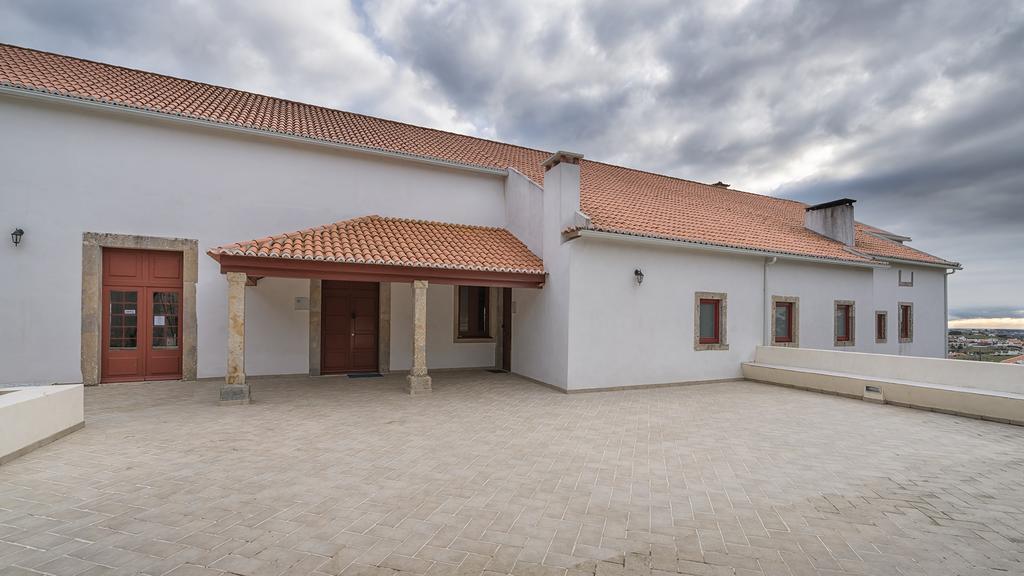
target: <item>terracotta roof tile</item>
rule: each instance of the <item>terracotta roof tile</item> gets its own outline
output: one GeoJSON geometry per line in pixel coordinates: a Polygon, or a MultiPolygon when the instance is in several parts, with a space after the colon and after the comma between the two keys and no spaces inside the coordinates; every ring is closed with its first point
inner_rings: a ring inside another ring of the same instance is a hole
{"type": "Polygon", "coordinates": [[[314,228],[219,247],[209,251],[212,256],[233,255],[327,261],[334,262],[537,274],[544,274],[543,262],[519,240],[505,229],[428,221],[382,217],[374,215],[339,222],[314,228]]]}
{"type": "MultiPolygon", "coordinates": [[[[0,44],[0,85],[70,97],[324,141],[432,158],[454,163],[503,170],[513,168],[540,184],[544,177],[542,164],[549,152],[436,130],[152,73],[0,44]]],[[[803,203],[747,193],[591,161],[581,161],[581,207],[598,230],[666,238],[847,261],[867,261],[865,257],[848,251],[843,245],[803,228],[803,203]]],[[[859,230],[856,249],[875,255],[943,264],[947,261],[859,230]]]]}

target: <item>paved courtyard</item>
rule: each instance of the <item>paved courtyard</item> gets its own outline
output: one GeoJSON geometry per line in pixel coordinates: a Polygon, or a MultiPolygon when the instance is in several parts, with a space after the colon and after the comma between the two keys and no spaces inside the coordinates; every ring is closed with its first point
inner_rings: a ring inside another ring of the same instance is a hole
{"type": "Polygon", "coordinates": [[[217,406],[217,382],[108,385],[86,390],[87,427],[0,468],[0,574],[308,574],[750,574],[1000,574],[1024,574],[1024,428],[744,382],[566,396],[513,376],[478,372],[436,374],[433,395],[413,398],[403,393],[402,379],[293,378],[255,381],[252,406],[217,406]]]}

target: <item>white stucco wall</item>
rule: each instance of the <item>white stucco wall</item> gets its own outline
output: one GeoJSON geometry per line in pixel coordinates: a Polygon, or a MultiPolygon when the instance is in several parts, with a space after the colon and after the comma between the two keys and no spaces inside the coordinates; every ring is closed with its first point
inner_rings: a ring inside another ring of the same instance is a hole
{"type": "MultiPolygon", "coordinates": [[[[86,231],[198,239],[201,252],[197,296],[199,377],[222,376],[226,361],[226,283],[215,262],[202,252],[217,245],[373,214],[495,226],[505,225],[504,178],[299,144],[111,112],[89,111],[68,104],[47,104],[2,95],[0,102],[0,169],[5,178],[0,193],[4,234],[18,226],[27,231],[22,246],[14,248],[9,239],[0,243],[0,268],[6,283],[0,294],[0,383],[80,382],[81,280],[82,233],[86,231]]],[[[252,374],[307,370],[305,313],[293,311],[293,297],[306,294],[298,283],[272,281],[246,291],[253,306],[274,316],[259,318],[252,308],[247,315],[247,370],[252,374]]]]}
{"type": "Polygon", "coordinates": [[[581,238],[573,241],[572,309],[570,339],[573,352],[569,372],[569,389],[579,389],[711,380],[741,377],[740,364],[751,359],[761,334],[762,258],[738,256],[628,241],[581,238]],[[727,294],[726,319],[728,350],[694,350],[694,305],[696,292],[721,292],[727,294]],[[633,273],[639,267],[645,274],[644,284],[637,286],[633,273]]]}
{"type": "MultiPolygon", "coordinates": [[[[454,287],[450,285],[430,284],[427,291],[427,369],[479,367],[493,367],[495,363],[495,344],[491,342],[455,342],[455,312],[454,287]]],[[[391,370],[407,370],[411,369],[413,294],[412,285],[408,283],[392,283],[391,304],[391,370]]]]}
{"type": "Polygon", "coordinates": [[[874,291],[875,309],[888,311],[888,337],[886,343],[876,344],[874,351],[879,353],[944,358],[946,343],[946,313],[944,303],[945,270],[927,267],[893,264],[889,269],[877,269],[874,274],[874,291]],[[900,301],[913,303],[913,341],[905,343],[899,342],[899,306],[900,301]],[[914,286],[899,286],[899,273],[901,269],[906,280],[913,271],[914,286]]]}
{"type": "Polygon", "coordinates": [[[564,163],[556,166],[546,173],[543,191],[543,218],[542,229],[544,264],[548,275],[544,289],[513,289],[514,314],[513,319],[512,371],[521,375],[562,388],[567,388],[571,348],[569,329],[571,307],[576,305],[571,300],[571,280],[570,267],[573,261],[574,242],[565,243],[562,239],[561,213],[564,194],[575,195],[578,204],[578,190],[563,190],[561,184],[576,182],[578,187],[578,166],[564,163]],[[563,176],[562,171],[576,171],[576,175],[563,176]]]}
{"type": "Polygon", "coordinates": [[[799,346],[804,348],[829,349],[868,352],[874,351],[874,333],[873,274],[871,268],[782,260],[767,267],[768,310],[771,310],[771,296],[799,296],[799,346]],[[836,347],[834,337],[834,306],[836,300],[846,300],[855,302],[854,345],[836,347]]]}
{"type": "Polygon", "coordinates": [[[542,187],[514,169],[510,169],[505,187],[506,228],[521,241],[535,254],[543,258],[543,246],[544,242],[543,227],[544,222],[543,217],[544,203],[542,187]]]}

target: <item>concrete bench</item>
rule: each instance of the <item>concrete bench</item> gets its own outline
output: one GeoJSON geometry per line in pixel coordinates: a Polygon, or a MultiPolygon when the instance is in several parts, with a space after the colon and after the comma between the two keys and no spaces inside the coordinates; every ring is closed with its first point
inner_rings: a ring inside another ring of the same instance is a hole
{"type": "Polygon", "coordinates": [[[755,381],[829,393],[876,402],[916,408],[1013,424],[1024,426],[1024,394],[949,385],[812,368],[755,362],[743,363],[742,370],[745,378],[755,381]]]}

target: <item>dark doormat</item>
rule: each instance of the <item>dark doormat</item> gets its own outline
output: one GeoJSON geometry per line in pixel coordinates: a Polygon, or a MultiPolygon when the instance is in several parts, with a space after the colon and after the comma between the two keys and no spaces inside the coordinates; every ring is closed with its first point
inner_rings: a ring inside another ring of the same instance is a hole
{"type": "Polygon", "coordinates": [[[382,374],[375,372],[362,372],[358,373],[351,373],[347,374],[348,378],[373,378],[382,377],[382,374]]]}
{"type": "Polygon", "coordinates": [[[508,371],[501,369],[489,369],[486,371],[493,373],[500,373],[505,374],[503,373],[508,373],[508,371]]]}

